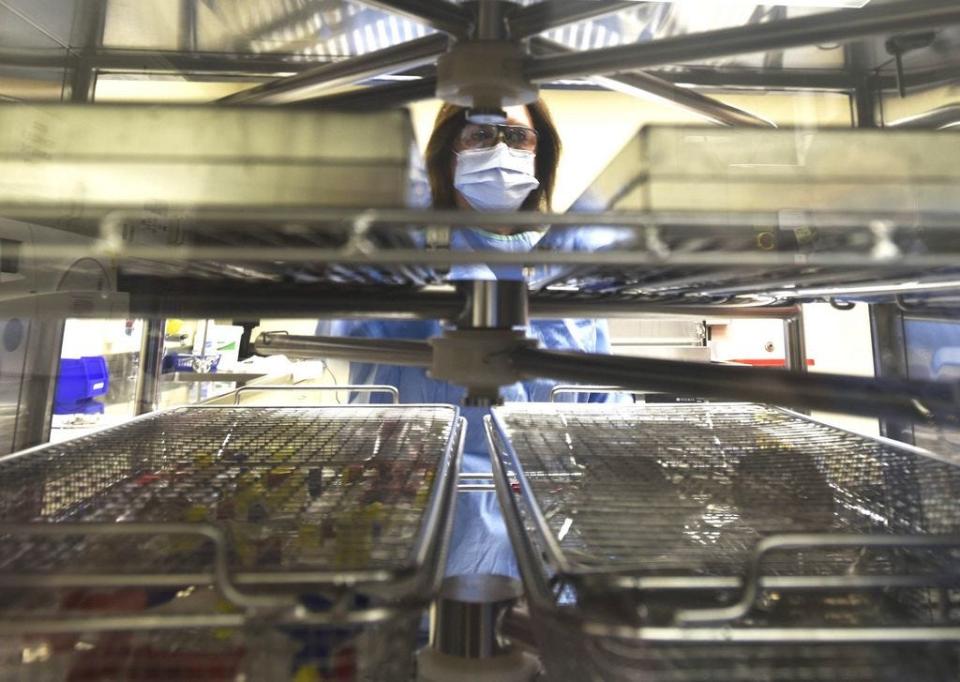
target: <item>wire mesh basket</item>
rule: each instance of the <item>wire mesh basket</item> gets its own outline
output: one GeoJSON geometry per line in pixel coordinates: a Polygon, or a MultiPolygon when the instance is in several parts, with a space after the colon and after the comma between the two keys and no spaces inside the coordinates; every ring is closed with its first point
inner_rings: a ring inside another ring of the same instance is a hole
{"type": "Polygon", "coordinates": [[[687,404],[663,406],[593,406],[531,405],[496,408],[487,425],[499,494],[525,583],[548,672],[557,680],[956,680],[960,674],[960,590],[960,505],[960,468],[929,453],[888,441],[855,435],[780,409],[740,404],[687,404]]]}
{"type": "Polygon", "coordinates": [[[448,406],[353,406],[313,408],[253,407],[187,407],[157,413],[68,442],[36,448],[0,460],[0,680],[204,679],[400,680],[410,678],[420,613],[438,586],[445,560],[463,431],[456,409],[448,406]]]}

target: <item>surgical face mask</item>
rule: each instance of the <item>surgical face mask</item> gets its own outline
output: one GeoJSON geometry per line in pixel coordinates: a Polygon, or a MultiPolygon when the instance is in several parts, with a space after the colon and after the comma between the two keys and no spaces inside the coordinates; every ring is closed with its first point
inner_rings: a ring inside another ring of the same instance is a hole
{"type": "Polygon", "coordinates": [[[512,149],[502,142],[491,148],[468,150],[457,153],[457,162],[454,177],[454,186],[475,210],[489,212],[507,212],[519,209],[531,191],[539,187],[539,182],[535,176],[535,154],[531,151],[512,149]]]}

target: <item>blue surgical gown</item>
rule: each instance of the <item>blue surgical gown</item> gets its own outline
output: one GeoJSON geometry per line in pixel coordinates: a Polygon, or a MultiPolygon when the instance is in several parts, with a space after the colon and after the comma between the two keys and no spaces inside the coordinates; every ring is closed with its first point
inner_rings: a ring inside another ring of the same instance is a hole
{"type": "MultiPolygon", "coordinates": [[[[485,573],[518,576],[516,563],[495,495],[491,492],[459,493],[446,571],[447,575],[485,573]]],[[[459,405],[465,393],[463,388],[429,378],[424,368],[362,363],[350,363],[350,383],[391,385],[399,389],[401,403],[418,404],[442,403],[459,405]]],[[[596,319],[532,320],[527,335],[537,340],[541,348],[601,353],[609,352],[609,341],[606,323],[596,319]]],[[[453,231],[451,250],[528,250],[533,246],[569,250],[596,250],[584,237],[597,236],[597,231],[560,230],[530,239],[506,237],[469,229],[453,231]]],[[[323,335],[393,339],[424,340],[441,334],[443,327],[440,321],[337,320],[319,322],[316,333],[323,335]]],[[[462,471],[466,473],[490,473],[491,465],[481,419],[489,412],[486,408],[463,407],[461,412],[468,421],[462,471]]],[[[503,387],[500,394],[505,402],[547,402],[556,382],[534,379],[503,387]]],[[[448,279],[515,279],[521,276],[518,267],[454,266],[448,279]]],[[[559,394],[557,401],[599,402],[618,398],[605,394],[559,394]]],[[[353,400],[374,403],[389,403],[389,396],[357,394],[353,400]]],[[[534,273],[534,278],[550,276],[550,272],[543,267],[534,273]]],[[[609,245],[611,235],[607,232],[602,238],[609,245]]]]}

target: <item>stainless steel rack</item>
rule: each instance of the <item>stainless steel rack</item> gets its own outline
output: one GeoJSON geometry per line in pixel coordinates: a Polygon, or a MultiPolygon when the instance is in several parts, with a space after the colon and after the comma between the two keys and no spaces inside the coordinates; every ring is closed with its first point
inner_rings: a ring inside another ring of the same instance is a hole
{"type": "Polygon", "coordinates": [[[954,502],[960,483],[960,467],[923,451],[834,429],[794,413],[755,405],[721,404],[602,407],[521,406],[497,408],[487,426],[493,453],[495,480],[547,659],[558,679],[633,679],[642,672],[652,680],[864,680],[895,679],[946,680],[956,678],[960,623],[956,612],[960,515],[954,502]],[[507,484],[509,472],[519,481],[516,493],[507,484]]]}
{"type": "MultiPolygon", "coordinates": [[[[445,406],[402,406],[308,408],[208,406],[172,409],[73,440],[26,451],[0,460],[2,475],[0,597],[6,648],[57,647],[54,633],[67,633],[85,645],[52,658],[73,670],[121,665],[124,674],[163,670],[163,652],[181,656],[189,678],[210,652],[237,657],[248,675],[272,666],[289,676],[300,665],[335,666],[332,639],[361,670],[357,679],[397,679],[409,671],[419,613],[437,587],[445,560],[463,431],[456,408],[445,406]],[[276,647],[264,647],[249,637],[275,638],[276,647]]],[[[50,673],[51,667],[27,667],[17,671],[50,673]]]]}

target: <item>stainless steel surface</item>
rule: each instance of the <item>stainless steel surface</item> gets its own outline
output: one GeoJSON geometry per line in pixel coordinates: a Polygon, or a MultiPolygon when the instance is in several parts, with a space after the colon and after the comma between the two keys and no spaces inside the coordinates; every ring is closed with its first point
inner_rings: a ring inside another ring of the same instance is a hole
{"type": "MultiPolygon", "coordinates": [[[[678,86],[673,83],[646,73],[633,71],[609,76],[596,76],[591,80],[609,89],[627,93],[642,97],[652,95],[700,115],[710,121],[721,125],[759,127],[777,127],[768,120],[688,88],[678,86]]],[[[576,51],[542,37],[537,37],[530,40],[531,51],[536,55],[551,55],[576,53],[576,51]]]]}
{"type": "Polygon", "coordinates": [[[446,35],[434,34],[410,42],[388,47],[343,61],[320,66],[298,74],[260,85],[223,98],[221,102],[225,104],[248,104],[255,103],[280,104],[301,101],[328,93],[332,90],[368,79],[409,69],[431,63],[447,51],[449,40],[446,35]]]}
{"type": "Polygon", "coordinates": [[[452,576],[445,579],[438,596],[431,608],[431,646],[441,653],[467,659],[491,658],[511,651],[509,644],[502,640],[499,630],[500,623],[505,614],[523,595],[522,584],[514,578],[500,575],[475,574],[452,576]]]}
{"type": "Polygon", "coordinates": [[[135,415],[141,415],[154,411],[157,407],[164,350],[164,337],[165,321],[161,319],[144,320],[135,391],[135,415]]]}
{"type": "Polygon", "coordinates": [[[353,114],[145,105],[83,107],[63,105],[37,105],[28,107],[0,106],[0,173],[19,182],[0,186],[0,204],[24,207],[28,212],[80,218],[100,205],[134,208],[159,207],[159,211],[200,206],[271,207],[324,204],[330,206],[397,207],[404,206],[412,131],[405,113],[353,114]]]}
{"type": "Polygon", "coordinates": [[[839,11],[761,24],[695,33],[689,35],[662,39],[643,44],[605,48],[581,54],[534,59],[527,68],[527,74],[533,81],[600,75],[681,62],[689,63],[726,56],[849,40],[894,32],[900,33],[960,23],[960,9],[951,0],[899,0],[895,2],[867,6],[863,9],[839,11]]]}
{"type": "Polygon", "coordinates": [[[497,409],[487,428],[493,449],[494,479],[531,604],[532,621],[551,679],[659,680],[825,680],[892,681],[900,679],[949,680],[957,675],[956,653],[960,632],[954,614],[938,610],[938,585],[956,585],[956,534],[960,520],[952,503],[960,477],[956,466],[906,446],[852,435],[796,415],[758,406],[716,404],[574,409],[557,406],[513,406],[497,409]],[[672,618],[687,607],[731,603],[751,606],[723,623],[677,625],[672,618]],[[512,493],[506,475],[515,471],[522,492],[512,493]],[[556,590],[545,582],[553,573],[556,590]]]}

